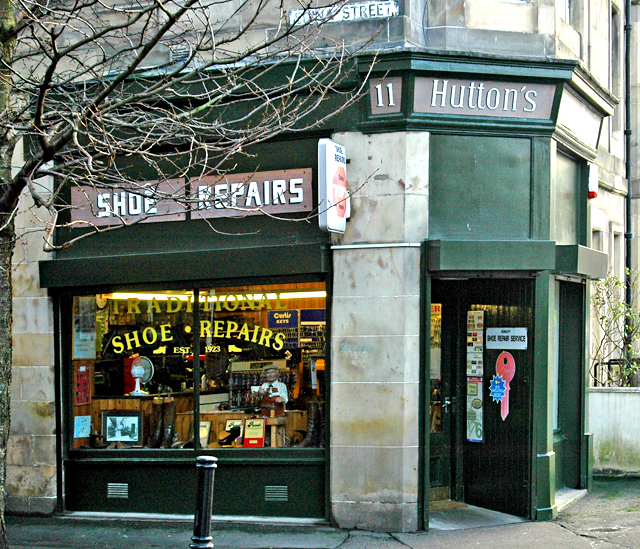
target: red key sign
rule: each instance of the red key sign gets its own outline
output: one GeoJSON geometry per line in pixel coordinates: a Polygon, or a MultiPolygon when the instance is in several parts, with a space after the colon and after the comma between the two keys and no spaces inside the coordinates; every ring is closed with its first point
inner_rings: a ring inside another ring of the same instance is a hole
{"type": "Polygon", "coordinates": [[[501,415],[503,422],[509,413],[509,398],[510,382],[513,378],[515,374],[515,359],[510,353],[505,351],[500,354],[496,362],[496,373],[501,376],[505,384],[505,394],[501,401],[501,415]]]}

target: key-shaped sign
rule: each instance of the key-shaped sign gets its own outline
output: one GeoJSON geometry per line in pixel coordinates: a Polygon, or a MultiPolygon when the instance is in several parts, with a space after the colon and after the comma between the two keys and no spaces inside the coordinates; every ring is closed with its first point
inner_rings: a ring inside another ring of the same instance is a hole
{"type": "Polygon", "coordinates": [[[501,415],[503,422],[509,413],[509,397],[510,385],[515,373],[515,362],[514,358],[510,353],[505,351],[500,354],[496,362],[496,374],[501,377],[504,382],[504,394],[501,400],[501,415]]]}

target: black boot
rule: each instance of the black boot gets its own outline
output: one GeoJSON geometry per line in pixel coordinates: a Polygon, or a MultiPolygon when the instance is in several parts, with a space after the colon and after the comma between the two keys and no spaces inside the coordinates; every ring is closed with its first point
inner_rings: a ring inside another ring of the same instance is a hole
{"type": "Polygon", "coordinates": [[[164,399],[163,422],[163,437],[160,448],[169,448],[173,445],[174,426],[176,415],[176,401],[171,397],[164,399]]]}
{"type": "Polygon", "coordinates": [[[318,403],[314,401],[307,402],[308,419],[307,432],[305,437],[301,443],[296,445],[296,447],[317,447],[319,442],[318,436],[320,425],[320,408],[318,403]]]}
{"type": "Polygon", "coordinates": [[[234,426],[229,431],[229,435],[219,440],[220,446],[225,447],[232,446],[237,438],[240,436],[241,429],[240,426],[234,426]]]}
{"type": "Polygon", "coordinates": [[[152,402],[151,421],[151,433],[149,437],[148,444],[148,448],[159,448],[163,440],[163,398],[154,398],[152,402]]]}
{"type": "Polygon", "coordinates": [[[323,404],[319,406],[318,414],[319,416],[319,425],[317,439],[317,446],[324,448],[325,444],[325,421],[324,406],[323,404]]]}

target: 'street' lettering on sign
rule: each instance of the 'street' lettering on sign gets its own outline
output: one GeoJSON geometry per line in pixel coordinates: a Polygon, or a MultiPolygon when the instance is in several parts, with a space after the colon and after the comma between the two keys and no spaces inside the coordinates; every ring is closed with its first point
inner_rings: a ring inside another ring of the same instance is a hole
{"type": "Polygon", "coordinates": [[[522,82],[505,82],[455,79],[431,77],[416,77],[415,82],[414,111],[419,113],[436,114],[447,114],[481,116],[536,119],[550,120],[556,85],[522,82]]]}
{"type": "Polygon", "coordinates": [[[371,19],[378,19],[392,17],[399,15],[399,3],[393,0],[388,1],[376,1],[357,3],[349,3],[342,5],[305,9],[293,9],[289,11],[289,22],[290,26],[296,26],[305,25],[311,23],[353,21],[371,19]]]}
{"type": "Polygon", "coordinates": [[[528,346],[528,328],[488,328],[486,331],[486,349],[499,349],[504,350],[508,349],[521,350],[526,350],[528,346]]]}
{"type": "Polygon", "coordinates": [[[210,218],[215,217],[234,217],[264,214],[279,214],[301,212],[310,212],[312,208],[312,169],[303,169],[235,174],[220,176],[204,177],[191,181],[191,196],[198,196],[198,201],[192,217],[210,218]]]}

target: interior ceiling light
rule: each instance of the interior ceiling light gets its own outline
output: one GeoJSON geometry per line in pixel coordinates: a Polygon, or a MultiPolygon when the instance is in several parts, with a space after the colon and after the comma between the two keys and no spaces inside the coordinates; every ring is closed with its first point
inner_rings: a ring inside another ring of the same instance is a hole
{"type": "MultiPolygon", "coordinates": [[[[160,293],[156,294],[140,293],[129,293],[117,292],[112,294],[103,294],[106,298],[123,300],[132,299],[137,299],[141,301],[156,299],[158,301],[166,301],[171,298],[183,301],[193,301],[193,294],[168,294],[160,293]]],[[[326,298],[326,291],[322,290],[318,291],[282,292],[278,294],[270,292],[266,294],[266,299],[277,299],[279,295],[280,300],[289,299],[316,298],[326,298]]],[[[257,300],[262,299],[265,294],[261,293],[254,293],[250,294],[230,294],[214,296],[200,295],[198,300],[201,302],[210,301],[208,302],[224,301],[226,300],[231,301],[249,299],[257,300]]]]}

